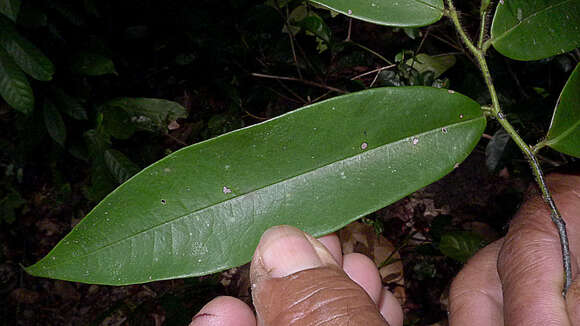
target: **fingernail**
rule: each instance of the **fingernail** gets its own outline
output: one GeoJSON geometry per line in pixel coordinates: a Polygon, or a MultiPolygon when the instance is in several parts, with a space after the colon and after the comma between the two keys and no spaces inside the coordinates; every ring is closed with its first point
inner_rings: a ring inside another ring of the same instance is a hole
{"type": "Polygon", "coordinates": [[[261,257],[262,264],[267,271],[270,277],[284,277],[303,270],[319,267],[323,265],[317,253],[303,232],[296,228],[289,226],[278,226],[269,229],[264,233],[258,246],[258,252],[261,257]]]}

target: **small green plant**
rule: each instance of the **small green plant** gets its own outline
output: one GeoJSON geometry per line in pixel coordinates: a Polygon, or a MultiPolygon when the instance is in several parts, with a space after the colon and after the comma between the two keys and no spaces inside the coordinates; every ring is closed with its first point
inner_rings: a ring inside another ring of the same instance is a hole
{"type": "MultiPolygon", "coordinates": [[[[374,88],[334,98],[304,107],[271,120],[183,148],[139,172],[106,197],[42,260],[26,269],[32,275],[89,283],[120,285],[208,274],[248,262],[261,235],[268,227],[280,224],[294,225],[316,236],[332,232],[437,180],[453,170],[467,157],[481,137],[488,119],[496,119],[526,156],[561,235],[567,287],[570,283],[569,256],[564,224],[545,184],[536,153],[547,146],[571,156],[580,157],[580,65],[574,70],[562,92],[546,137],[534,147],[526,144],[503,114],[484,53],[492,46],[503,55],[518,60],[537,60],[572,50],[580,45],[580,1],[546,1],[506,0],[497,5],[488,36],[489,1],[482,1],[479,37],[474,41],[465,33],[451,0],[408,1],[316,0],[317,4],[351,17],[383,25],[407,28],[430,25],[445,16],[449,18],[481,70],[491,98],[490,105],[482,106],[472,99],[452,90],[423,86],[374,88]]],[[[404,52],[397,59],[404,85],[433,85],[438,76],[427,76],[451,63],[424,56],[409,61],[404,52]],[[439,66],[423,72],[420,65],[439,66]]],[[[321,52],[328,44],[327,32],[318,16],[306,13],[295,14],[286,27],[289,34],[304,30],[316,37],[321,52]]],[[[446,251],[458,247],[446,239],[446,251]]],[[[479,241],[468,242],[469,248],[478,246],[479,241]]],[[[462,253],[457,259],[466,260],[462,253]]]]}
{"type": "MultiPolygon", "coordinates": [[[[175,102],[158,99],[121,97],[103,98],[99,86],[105,83],[106,78],[115,78],[119,75],[109,53],[113,52],[102,38],[92,44],[72,35],[60,32],[60,26],[82,30],[90,19],[101,16],[97,7],[91,0],[74,6],[60,1],[40,2],[23,2],[19,0],[0,0],[0,97],[15,111],[19,112],[15,119],[16,129],[23,131],[19,138],[26,138],[25,144],[9,152],[7,146],[2,148],[12,160],[5,169],[6,173],[25,164],[27,156],[38,157],[34,153],[36,148],[47,144],[60,153],[66,153],[91,165],[90,185],[84,187],[84,195],[90,201],[98,201],[120,184],[140,170],[137,164],[120,151],[113,148],[113,140],[126,140],[138,131],[167,134],[169,125],[177,119],[186,117],[185,108],[175,102]],[[27,39],[28,34],[40,41],[35,44],[27,39]],[[44,142],[44,134],[48,135],[52,142],[44,142]]],[[[20,194],[8,183],[0,185],[0,207],[7,212],[2,220],[9,222],[14,221],[14,210],[22,206],[20,194]]]]}

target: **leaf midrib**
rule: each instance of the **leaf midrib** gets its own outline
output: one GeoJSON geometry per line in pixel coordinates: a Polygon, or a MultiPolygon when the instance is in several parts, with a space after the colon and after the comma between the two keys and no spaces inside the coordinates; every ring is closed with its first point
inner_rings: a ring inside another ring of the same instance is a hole
{"type": "Polygon", "coordinates": [[[402,138],[363,152],[349,157],[342,158],[303,172],[277,181],[236,196],[212,204],[186,214],[180,215],[170,220],[162,222],[147,229],[142,230],[122,239],[117,240],[96,249],[86,254],[77,256],[72,259],[61,261],[56,264],[47,265],[46,268],[54,268],[72,261],[84,258],[95,254],[110,247],[114,246],[122,242],[127,241],[141,234],[146,233],[183,218],[191,215],[194,213],[202,212],[213,207],[229,201],[258,191],[276,184],[281,183],[326,167],[335,163],[340,162],[353,157],[378,150],[386,146],[400,142],[412,136],[418,136],[428,134],[435,132],[440,132],[441,127],[460,126],[464,124],[472,123],[479,119],[486,119],[481,116],[472,119],[439,127],[422,133],[410,135],[402,138]]]}
{"type": "Polygon", "coordinates": [[[573,0],[563,0],[563,1],[557,4],[551,5],[544,8],[526,17],[520,21],[512,27],[504,32],[499,36],[499,37],[491,39],[492,43],[498,42],[500,41],[508,35],[510,34],[516,29],[523,23],[532,18],[543,12],[554,8],[564,4],[568,2],[571,2],[573,0]]]}

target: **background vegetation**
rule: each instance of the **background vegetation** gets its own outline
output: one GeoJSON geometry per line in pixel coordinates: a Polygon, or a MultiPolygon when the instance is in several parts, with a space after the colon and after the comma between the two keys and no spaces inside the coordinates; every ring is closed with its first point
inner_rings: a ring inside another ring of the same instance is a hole
{"type": "MultiPolygon", "coordinates": [[[[376,26],[333,14],[300,0],[169,1],[85,1],[0,0],[0,40],[5,48],[0,50],[3,73],[20,80],[18,104],[3,94],[6,102],[0,101],[0,288],[0,322],[9,325],[62,324],[129,325],[182,325],[213,295],[226,293],[240,296],[242,270],[208,277],[115,288],[33,278],[25,274],[18,264],[29,265],[47,253],[100,199],[140,169],[181,147],[280,115],[295,108],[340,94],[380,86],[423,85],[453,89],[488,105],[488,92],[470,56],[466,55],[447,19],[425,28],[403,29],[376,26]],[[15,68],[8,58],[10,39],[22,46],[25,58],[43,69],[15,68]]],[[[399,248],[405,272],[406,309],[409,325],[426,325],[445,322],[445,292],[450,280],[468,256],[483,244],[500,236],[518,205],[530,178],[527,164],[495,122],[489,122],[485,138],[467,161],[444,180],[364,219],[399,248]]],[[[546,131],[559,93],[580,56],[578,51],[535,62],[513,62],[490,49],[489,60],[502,105],[510,120],[524,132],[523,137],[534,144],[546,131]]],[[[469,31],[476,32],[480,1],[468,1],[461,4],[462,21],[469,31]]],[[[546,149],[541,158],[546,170],[574,166],[576,160],[546,149]]]]}

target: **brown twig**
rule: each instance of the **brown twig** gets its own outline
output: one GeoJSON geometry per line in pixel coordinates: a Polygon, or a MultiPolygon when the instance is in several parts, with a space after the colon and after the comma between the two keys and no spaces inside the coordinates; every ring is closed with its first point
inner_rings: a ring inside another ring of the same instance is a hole
{"type": "Polygon", "coordinates": [[[268,118],[262,117],[257,116],[253,114],[246,110],[243,111],[250,117],[258,120],[268,120],[268,118]]]}
{"type": "Polygon", "coordinates": [[[349,92],[331,86],[325,85],[318,83],[293,77],[279,76],[262,74],[258,73],[252,73],[251,75],[255,77],[266,78],[280,80],[294,81],[302,83],[307,85],[321,88],[336,92],[341,94],[345,94],[349,92]]]}
{"type": "Polygon", "coordinates": [[[392,64],[392,65],[385,66],[360,74],[351,78],[351,80],[359,79],[360,78],[371,74],[392,68],[397,66],[396,64],[392,64]]]}

